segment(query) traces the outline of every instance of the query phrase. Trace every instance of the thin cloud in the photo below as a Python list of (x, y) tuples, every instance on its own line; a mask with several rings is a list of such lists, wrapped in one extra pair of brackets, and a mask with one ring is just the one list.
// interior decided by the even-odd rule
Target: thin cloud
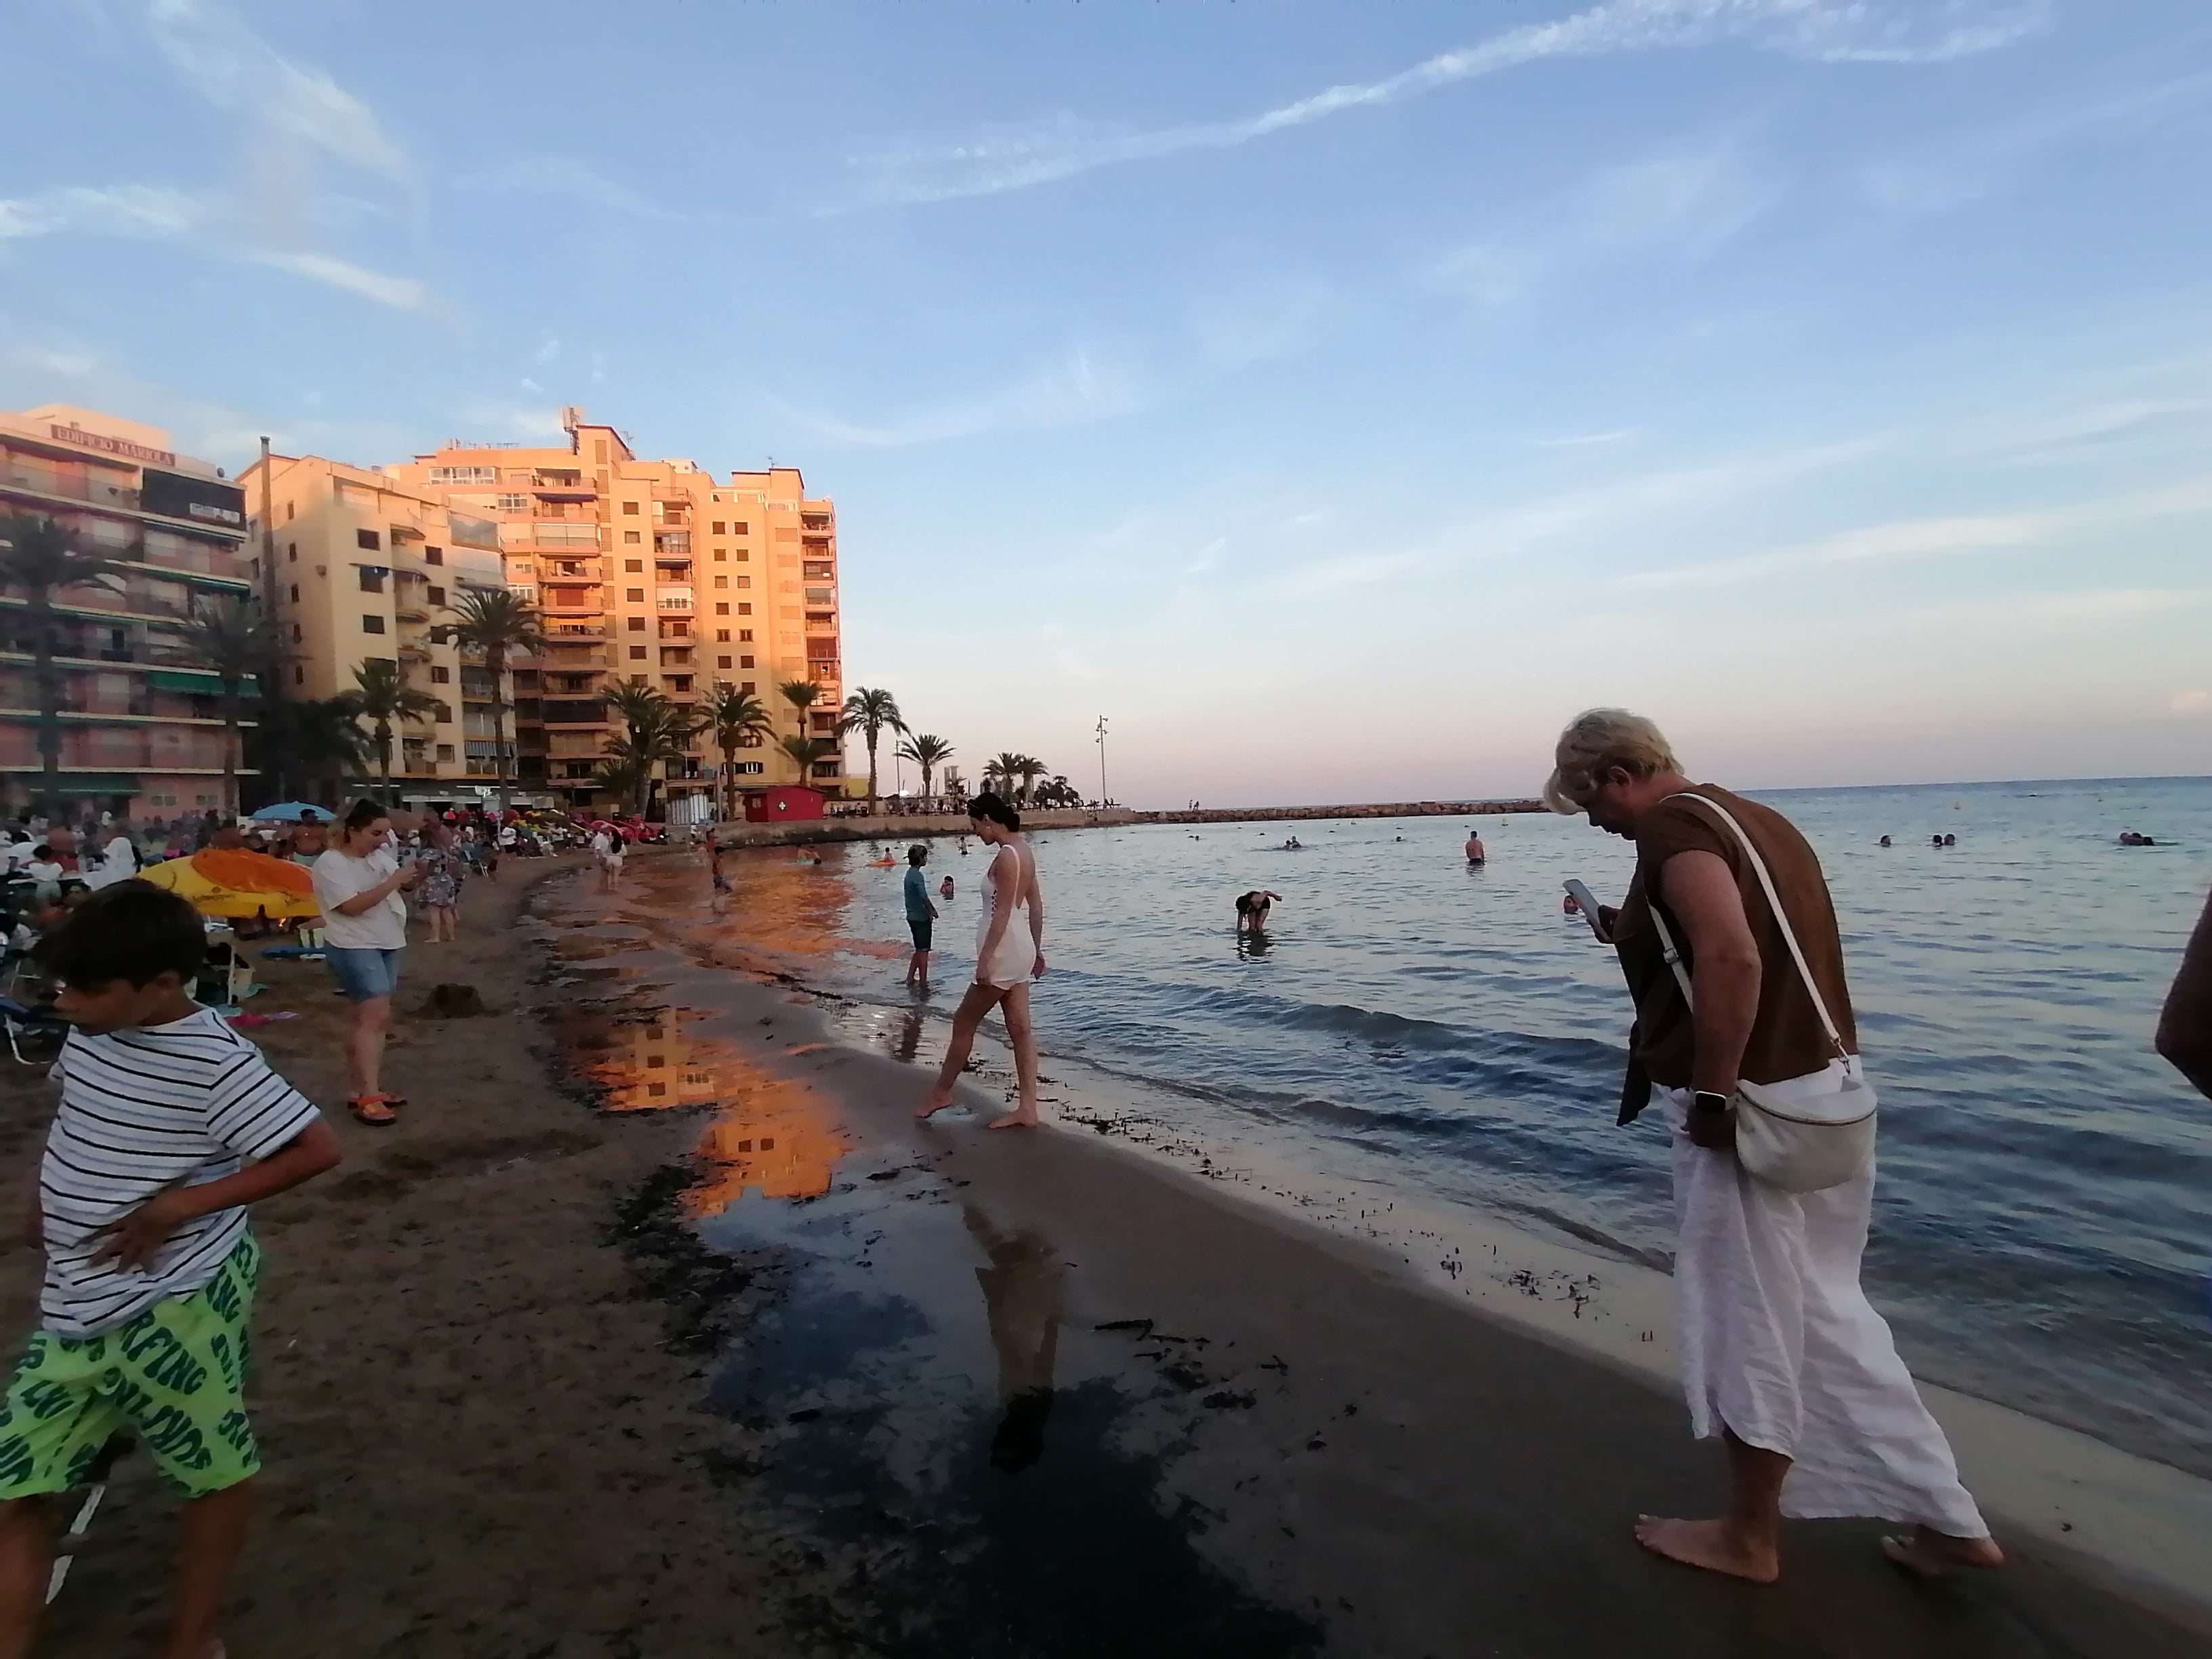
[(2069, 535), (2164, 518), (2191, 517), (2212, 513), (2212, 481), (2142, 492), (2107, 501), (2027, 513), (1922, 518), (1862, 527), (1805, 544), (1746, 556), (1630, 575), (1619, 585), (1634, 590), (1713, 587), (1828, 567), (1972, 556), (2050, 544)]
[(455, 178), (453, 187), (464, 191), (516, 193), (545, 196), (664, 222), (690, 222), (692, 216), (661, 207), (575, 159), (554, 155), (523, 158)]
[(863, 194), (869, 203), (924, 203), (988, 195), (1042, 185), (1100, 168), (1193, 151), (1231, 149), (1358, 109), (1389, 106), (1535, 62), (1682, 48), (1730, 40), (1830, 62), (1936, 63), (1999, 49), (2046, 25), (2049, 0), (1941, 0), (1941, 3), (1873, 3), (1869, 0), (1606, 0), (1571, 16), (1511, 29), (1472, 46), (1442, 53), (1382, 81), (1342, 84), (1253, 116), (1146, 131), (1116, 131), (1068, 116), (1041, 128), (991, 130), (963, 144), (916, 148), (854, 161), (872, 175)]
[(1098, 361), (1086, 349), (1077, 349), (1063, 362), (999, 389), (912, 412), (883, 422), (856, 422), (803, 410), (777, 400), (785, 412), (826, 438), (857, 446), (899, 447), (966, 438), (992, 432), (1031, 430), (1060, 427), (1126, 414), (1139, 405), (1133, 379), (1116, 363)]
[(218, 108), (253, 113), (278, 134), (320, 149), (337, 159), (400, 181), (410, 171), (404, 150), (386, 134), (370, 106), (321, 70), (299, 66), (274, 50), (232, 11), (206, 0), (147, 0), (145, 13), (152, 41), (186, 85)]
[(169, 187), (138, 185), (58, 187), (24, 198), (0, 199), (0, 240), (23, 240), (72, 233), (152, 237), (179, 236), (198, 229), (210, 216), (210, 206), (203, 198)]
[(316, 281), (391, 307), (422, 311), (430, 306), (430, 290), (420, 281), (374, 271), (332, 256), (312, 252), (261, 250), (246, 252), (245, 257), (257, 263)]

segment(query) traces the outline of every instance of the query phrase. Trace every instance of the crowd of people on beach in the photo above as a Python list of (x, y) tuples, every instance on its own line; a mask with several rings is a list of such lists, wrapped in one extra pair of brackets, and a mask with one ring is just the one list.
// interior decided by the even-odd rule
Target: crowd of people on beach
[[(1628, 1124), (1657, 1101), (1667, 1118), (1676, 1207), (1674, 1269), (1682, 1376), (1693, 1433), (1725, 1447), (1729, 1498), (1717, 1518), (1639, 1520), (1638, 1541), (1672, 1560), (1759, 1583), (1778, 1577), (1784, 1516), (1871, 1516), (1904, 1524), (1881, 1547), (1902, 1568), (1929, 1577), (2005, 1561), (1859, 1277), (1875, 1184), (1875, 1092), (1860, 1054), (1838, 921), (1819, 860), (1798, 829), (1774, 809), (1688, 776), (1656, 725), (1620, 710), (1581, 714), (1560, 736), (1545, 801), (1636, 846), (1636, 873), (1619, 907), (1567, 902), (1618, 954), (1635, 1010), (1618, 1121)], [(47, 1140), (29, 1234), (46, 1256), (40, 1316), (0, 1407), (0, 1659), (28, 1653), (54, 1549), (47, 1498), (90, 1478), (119, 1431), (132, 1431), (185, 1499), (167, 1659), (219, 1659), (223, 1591), (243, 1543), (259, 1455), (242, 1394), (247, 1328), (260, 1260), (246, 1209), (329, 1170), (343, 1150), (325, 1121), (228, 1022), (191, 998), (207, 949), (206, 924), (186, 899), (142, 879), (145, 839), (175, 837), (177, 826), (26, 823), (10, 827), (9, 877), (56, 897), (27, 945), (71, 1031), (52, 1069), (61, 1098)], [(638, 830), (607, 822), (546, 830), (467, 814), (412, 823), (367, 799), (330, 822), (297, 820), (275, 833), (204, 818), (185, 822), (184, 841), (307, 863), (320, 916), (317, 945), (349, 1006), (347, 1110), (363, 1126), (390, 1127), (408, 1103), (382, 1087), (381, 1060), (413, 894), (434, 944), (453, 939), (465, 884), (496, 877), (501, 854), (583, 843), (611, 891)], [(1018, 812), (989, 793), (968, 801), (971, 832), (986, 848), (975, 960), (937, 1076), (913, 1115), (926, 1121), (951, 1105), (982, 1021), (999, 1011), (1015, 1057), (1016, 1105), (993, 1129), (1040, 1124), (1032, 987), (1047, 975), (1045, 898)], [(2158, 1050), (2212, 1098), (2212, 904), (2206, 906), (2158, 1025)], [(919, 844), (903, 877), (910, 984), (926, 988), (938, 912)], [(1252, 889), (1236, 901), (1239, 933), (1259, 933), (1280, 894)], [(718, 902), (731, 893), (714, 830), (699, 831)], [(1468, 865), (1487, 856), (1471, 832)]]

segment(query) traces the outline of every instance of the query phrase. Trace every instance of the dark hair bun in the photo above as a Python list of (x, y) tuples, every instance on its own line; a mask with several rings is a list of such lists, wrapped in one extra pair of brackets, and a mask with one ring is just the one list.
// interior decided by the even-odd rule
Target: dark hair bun
[(364, 797), (355, 803), (343, 818), (343, 829), (348, 832), (355, 832), (366, 828), (380, 819), (389, 817), (389, 811), (373, 799)]
[(1011, 832), (1018, 832), (1021, 826), (1018, 814), (1002, 799), (994, 793), (987, 792), (970, 798), (967, 811), (971, 819), (996, 822)]

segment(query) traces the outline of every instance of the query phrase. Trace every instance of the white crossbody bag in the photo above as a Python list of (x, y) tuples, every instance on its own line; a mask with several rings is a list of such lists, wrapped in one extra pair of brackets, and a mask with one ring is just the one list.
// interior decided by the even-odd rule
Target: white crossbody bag
[[(1796, 1193), (1816, 1192), (1842, 1184), (1870, 1170), (1875, 1150), (1877, 1101), (1874, 1090), (1859, 1077), (1846, 1075), (1840, 1091), (1810, 1101), (1781, 1104), (1770, 1086), (1741, 1080), (1731, 1103), (1736, 1154), (1746, 1171), (1759, 1181)], [(1705, 796), (1686, 792), (1668, 798), (1694, 800), (1717, 815), (1734, 833), (1750, 861), (1830, 1043), (1846, 1061), (1850, 1054), (1820, 994), (1766, 866), (1751, 839), (1727, 808)], [(1691, 979), (1657, 902), (1650, 908), (1665, 957), (1688, 1005), (1692, 1003)]]

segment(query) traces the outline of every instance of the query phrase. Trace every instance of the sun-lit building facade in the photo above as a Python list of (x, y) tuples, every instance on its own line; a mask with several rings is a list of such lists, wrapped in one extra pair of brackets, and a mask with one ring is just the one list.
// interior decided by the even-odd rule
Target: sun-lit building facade
[[(108, 580), (52, 594), (54, 660), (61, 676), (61, 789), (65, 804), (149, 818), (221, 806), (226, 746), (222, 684), (188, 652), (177, 628), (205, 600), (255, 592), (261, 571), (248, 546), (241, 490), (213, 465), (176, 453), (169, 433), (146, 424), (70, 405), (48, 404), (18, 413), (0, 411), (0, 520), (50, 520), (83, 549), (115, 562)], [(8, 811), (21, 811), (40, 789), (39, 711), (27, 592), (0, 584), (0, 788)], [(258, 780), (241, 768), (241, 790), (252, 794)], [(242, 686), (250, 717), (259, 690)]]
[[(844, 689), (835, 507), (828, 499), (808, 499), (797, 468), (731, 473), (726, 482), (688, 460), (640, 458), (619, 430), (565, 410), (566, 444), (545, 446), (452, 442), (380, 471), (400, 487), (495, 525), (507, 583), (540, 608), (548, 643), (544, 653), (514, 665), (515, 738), (522, 786), (575, 805), (594, 804), (593, 778), (608, 738), (620, 732), (602, 697), (617, 680), (653, 687), (680, 704), (700, 705), (717, 680), (753, 690), (776, 720), (776, 737), (801, 734), (800, 717), (779, 691), (784, 683), (812, 682), (821, 691), (804, 734), (833, 740)], [(665, 773), (672, 817), (688, 797), (712, 795), (720, 757), (708, 733)], [(797, 765), (774, 740), (739, 750), (739, 785), (799, 781)], [(805, 781), (835, 791), (842, 781), (842, 757), (833, 753)]]
[[(493, 686), (482, 659), (466, 658), (447, 629), (468, 586), (498, 587), (504, 582), (497, 527), (370, 469), (321, 457), (276, 455), (270, 459), (266, 492), (274, 563), (276, 621), (286, 653), (284, 696), (321, 700), (356, 689), (358, 671), (377, 659), (396, 663), (403, 683), (434, 701), (427, 719), (394, 722), (390, 767), (400, 799), (419, 806), (471, 801), (497, 784)], [(258, 460), (241, 474), (257, 547), (264, 489)]]

